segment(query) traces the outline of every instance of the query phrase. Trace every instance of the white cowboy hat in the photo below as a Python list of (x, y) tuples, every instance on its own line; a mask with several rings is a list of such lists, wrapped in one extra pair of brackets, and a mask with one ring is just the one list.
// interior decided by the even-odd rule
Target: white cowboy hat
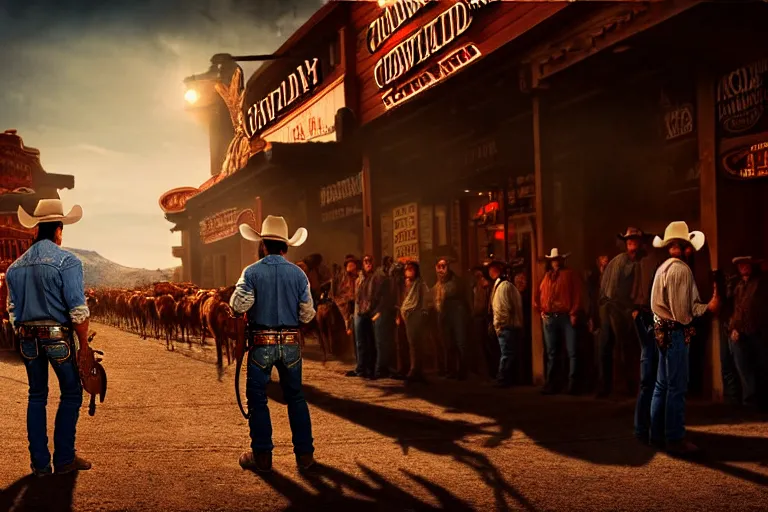
[(286, 242), (288, 246), (295, 247), (300, 246), (307, 240), (308, 234), (307, 230), (302, 227), (298, 228), (292, 237), (288, 238), (288, 227), (284, 218), (280, 216), (276, 216), (268, 215), (263, 222), (261, 231), (259, 233), (247, 224), (240, 224), (239, 229), (241, 236), (249, 241), (259, 242), (263, 240), (272, 240)]
[(571, 254), (569, 253), (560, 254), (558, 248), (552, 248), (549, 255), (544, 255), (544, 258), (549, 259), (564, 259), (566, 258)]
[(764, 260), (752, 257), (753, 256), (738, 256), (732, 259), (733, 264), (737, 265), (741, 263), (744, 263), (752, 265), (757, 265), (761, 264)]
[(28, 214), (20, 205), (17, 211), (19, 222), (24, 228), (31, 229), (41, 223), (50, 222), (61, 222), (65, 225), (73, 224), (79, 221), (82, 217), (83, 212), (80, 205), (75, 205), (65, 216), (62, 201), (59, 199), (40, 199), (36, 207), (33, 215)]
[(657, 248), (661, 248), (665, 247), (675, 240), (681, 240), (690, 243), (696, 251), (700, 250), (705, 244), (705, 236), (702, 232), (698, 231), (689, 232), (688, 223), (681, 221), (676, 221), (669, 224), (665, 230), (663, 240), (657, 235), (653, 241), (653, 246)]

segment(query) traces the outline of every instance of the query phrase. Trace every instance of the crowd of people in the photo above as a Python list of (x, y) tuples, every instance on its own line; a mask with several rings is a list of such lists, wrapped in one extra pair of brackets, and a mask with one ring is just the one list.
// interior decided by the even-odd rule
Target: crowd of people
[[(639, 396), (640, 401), (650, 401), (655, 387), (658, 355), (651, 300), (654, 276), (668, 255), (652, 246), (652, 236), (632, 226), (617, 236), (624, 249), (618, 256), (598, 255), (593, 270), (578, 272), (567, 266), (569, 255), (554, 248), (543, 258), (546, 263), (544, 278), (530, 291), (526, 272), (501, 261), (488, 261), (461, 275), (453, 271), (453, 259), (441, 256), (434, 264), (434, 282), (426, 283), (421, 261), (395, 261), (387, 256), (378, 267), (372, 256), (347, 256), (341, 266), (326, 267), (317, 253), (299, 263), (308, 275), (316, 304), (323, 299), (333, 302), (343, 317), (350, 344), (354, 347), (356, 367), (347, 374), (351, 377), (404, 379), (409, 382), (425, 381), (425, 368), (434, 369), (439, 377), (462, 380), (472, 373), (494, 379), (500, 388), (529, 382), (531, 322), (540, 320), (544, 341), (545, 394), (595, 392), (600, 399), (614, 393)], [(766, 299), (760, 271), (762, 262), (752, 257), (740, 257), (733, 260), (735, 272), (724, 280), (723, 305), (719, 314), (724, 331), (722, 359), (727, 399), (753, 406), (766, 396), (762, 380), (768, 358)]]

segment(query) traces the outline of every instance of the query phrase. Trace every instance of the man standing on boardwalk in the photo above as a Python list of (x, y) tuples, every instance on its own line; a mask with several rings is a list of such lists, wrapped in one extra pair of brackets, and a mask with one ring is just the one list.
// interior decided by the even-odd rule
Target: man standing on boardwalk
[(277, 367), (281, 386), (287, 405), (297, 463), (302, 471), (315, 465), (310, 413), (302, 390), (302, 365), (300, 324), (309, 323), (315, 316), (308, 278), (300, 268), (284, 259), (289, 247), (301, 246), (309, 235), (305, 228), (299, 228), (292, 237), (288, 238), (288, 227), (284, 218), (269, 215), (264, 221), (260, 233), (246, 224), (239, 225), (240, 234), (247, 240), (261, 242), (267, 255), (244, 269), (230, 300), (230, 305), (236, 314), (247, 313), (248, 358), (246, 391), (251, 442), (251, 449), (242, 454), (239, 460), (241, 467), (261, 472), (270, 472), (272, 467), (272, 427), (267, 401), (266, 388), (270, 380), (273, 366)]
[(651, 405), (651, 442), (655, 445), (665, 445), (668, 452), (679, 455), (689, 455), (699, 450), (696, 446), (685, 440), (685, 406), (689, 375), (689, 344), (696, 332), (692, 326), (694, 319), (708, 312), (715, 313), (719, 310), (719, 300), (716, 290), (708, 304), (702, 303), (694, 280), (693, 272), (688, 264), (689, 254), (702, 248), (705, 242), (704, 234), (698, 231), (690, 232), (685, 222), (673, 222), (665, 229), (664, 238), (654, 237), (653, 246), (657, 248), (667, 248), (670, 256), (656, 271), (651, 293), (651, 307), (654, 317), (655, 336), (659, 347), (659, 362), (655, 388)]
[[(82, 208), (76, 204), (66, 216), (59, 199), (43, 199), (38, 202), (34, 215), (30, 215), (20, 206), (17, 211), (20, 224), (27, 229), (37, 228), (35, 243), (7, 270), (7, 283), (9, 288), (8, 307), (10, 318), (18, 335), (21, 353), (29, 380), (29, 393), (27, 425), (32, 472), (37, 476), (48, 476), (55, 470), (57, 474), (90, 469), (92, 464), (76, 455), (75, 446), (76, 429), (83, 398), (78, 363), (86, 375), (90, 373), (92, 362), (84, 357), (88, 351), (89, 310), (86, 304), (82, 263), (75, 255), (61, 248), (63, 226), (78, 222), (82, 216)], [(61, 391), (61, 399), (55, 421), (53, 467), (48, 446), (46, 415), (49, 363), (57, 376)], [(80, 350), (76, 360), (73, 334), (77, 334)]]

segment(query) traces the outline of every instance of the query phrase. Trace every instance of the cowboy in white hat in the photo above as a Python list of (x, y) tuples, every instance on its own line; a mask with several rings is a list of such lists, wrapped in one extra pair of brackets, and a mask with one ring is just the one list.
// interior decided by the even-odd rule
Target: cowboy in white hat
[[(303, 470), (315, 465), (310, 413), (302, 390), (302, 363), (300, 326), (313, 320), (315, 313), (307, 275), (296, 265), (284, 258), (290, 247), (300, 246), (307, 240), (308, 234), (305, 228), (299, 228), (291, 237), (284, 217), (269, 215), (263, 222), (261, 231), (257, 231), (247, 224), (240, 224), (239, 231), (245, 239), (261, 243), (267, 256), (245, 268), (236, 285), (230, 304), (236, 314), (246, 314), (248, 329), (247, 400), (251, 442), (251, 449), (242, 454), (239, 461), (242, 468), (265, 472), (271, 471), (273, 445), (271, 436), (272, 428), (267, 402), (266, 387), (270, 380), (273, 366), (277, 368), (288, 410), (297, 464)], [(240, 367), (238, 363), (236, 378), (238, 384)]]
[(568, 394), (574, 394), (578, 393), (576, 381), (577, 369), (576, 327), (579, 315), (582, 310), (581, 291), (581, 284), (577, 275), (563, 265), (570, 253), (561, 254), (557, 248), (553, 248), (544, 258), (550, 262), (551, 268), (545, 275), (540, 284), (538, 292), (534, 300), (536, 309), (541, 314), (547, 355), (546, 383), (541, 393), (552, 394), (557, 392), (554, 381), (555, 373), (555, 364), (560, 338), (564, 338), (566, 349), (570, 360)]
[(665, 444), (668, 452), (685, 455), (698, 451), (697, 447), (685, 439), (685, 403), (688, 384), (688, 346), (695, 331), (691, 325), (694, 319), (708, 312), (716, 313), (719, 308), (719, 299), (716, 292), (708, 304), (701, 302), (692, 271), (687, 262), (692, 252), (700, 250), (705, 242), (705, 235), (699, 231), (690, 231), (686, 223), (680, 221), (669, 224), (662, 238), (656, 236), (652, 244), (657, 248), (667, 248), (670, 257), (656, 271), (651, 294), (651, 307), (654, 317), (656, 339), (659, 345), (659, 363), (655, 389), (651, 406), (650, 440), (655, 445)]
[(729, 334), (729, 343), (735, 365), (741, 381), (742, 401), (745, 405), (757, 405), (758, 399), (767, 397), (758, 397), (761, 377), (768, 374), (764, 352), (765, 341), (763, 337), (768, 329), (764, 283), (761, 278), (759, 266), (763, 261), (750, 256), (737, 256), (731, 261), (737, 268), (739, 276), (738, 283), (728, 290), (728, 298), (732, 303), (732, 313), (726, 324)]
[[(608, 264), (602, 274), (598, 302), (599, 323), (601, 327), (598, 337), (599, 361), (598, 397), (607, 397), (612, 390), (614, 367), (614, 346), (618, 345), (621, 355), (637, 347), (637, 340), (633, 317), (638, 303), (642, 302), (640, 281), (641, 273), (642, 242), (646, 234), (636, 227), (628, 227), (623, 234), (618, 234), (617, 238), (624, 242), (626, 250), (612, 259)], [(627, 389), (633, 389), (634, 385), (629, 376), (634, 374), (627, 365), (619, 370), (628, 378)], [(627, 361), (631, 358), (620, 357), (620, 360)]]
[[(6, 277), (9, 290), (9, 312), (19, 339), (19, 343), (29, 382), (29, 395), (27, 425), (32, 472), (37, 476), (91, 469), (91, 464), (75, 454), (75, 435), (83, 394), (78, 366), (88, 375), (92, 364), (86, 357), (88, 346), (89, 309), (86, 302), (82, 263), (75, 255), (61, 248), (63, 226), (76, 223), (82, 216), (82, 208), (76, 205), (66, 215), (60, 199), (41, 199), (31, 215), (22, 208), (18, 207), (18, 218), (21, 225), (28, 229), (37, 228), (36, 238), (32, 246), (8, 268)], [(46, 406), (48, 387), (49, 361), (55, 371), (61, 387), (61, 398), (57, 414), (52, 465), (47, 441)], [(76, 359), (73, 333), (77, 334), (80, 350)]]

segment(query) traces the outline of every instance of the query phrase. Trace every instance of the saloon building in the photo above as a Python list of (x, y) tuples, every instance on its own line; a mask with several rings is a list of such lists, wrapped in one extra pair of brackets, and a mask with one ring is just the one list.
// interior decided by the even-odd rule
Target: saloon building
[(363, 178), (360, 152), (355, 148), (356, 122), (351, 107), (356, 106), (353, 41), (347, 27), (348, 11), (343, 4), (329, 3), (324, 6), (275, 52), (285, 57), (264, 64), (244, 83), (239, 67), (225, 56), (217, 66), (212, 80), (190, 80), (190, 86), (202, 89), (202, 106), (196, 108), (209, 125), (211, 136), (211, 178), (199, 187), (185, 187), (169, 191), (160, 198), (160, 206), (167, 218), (182, 235), (182, 245), (174, 248), (174, 254), (182, 259), (183, 278), (205, 287), (225, 286), (236, 282), (243, 268), (256, 260), (257, 247), (238, 236), (238, 224), (248, 222), (258, 229), (265, 214), (284, 215), (291, 230), (304, 225), (310, 232), (309, 241), (299, 248), (291, 249), (290, 258), (296, 260), (314, 252), (322, 253), (329, 261), (341, 261), (347, 252), (360, 253), (363, 249)]

